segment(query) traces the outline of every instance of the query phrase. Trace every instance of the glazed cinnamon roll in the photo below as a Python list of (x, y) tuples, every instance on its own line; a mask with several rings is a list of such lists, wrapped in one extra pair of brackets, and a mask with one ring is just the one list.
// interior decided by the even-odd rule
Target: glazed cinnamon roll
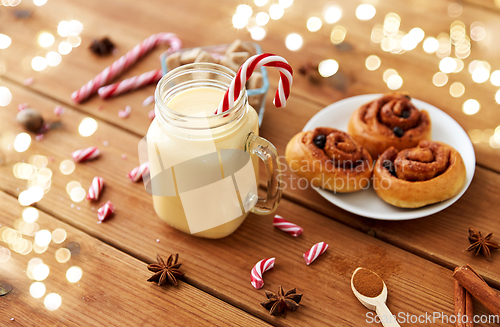
[(302, 132), (295, 135), (289, 142), (286, 149), (286, 159), (292, 171), (305, 178), (313, 185), (322, 188), (343, 193), (352, 192), (368, 188), (372, 172), (372, 159), (368, 151), (359, 144), (350, 136), (346, 133), (332, 128), (321, 127), (307, 132)]
[(357, 109), (352, 115), (348, 125), (348, 132), (353, 138), (370, 152), (371, 156), (375, 159), (387, 149), (391, 146), (399, 150), (416, 146), (422, 140), (431, 140), (431, 123), (429, 115), (425, 110), (419, 110), (412, 104), (409, 96), (402, 93), (388, 93), (379, 98), (368, 103)]
[(416, 208), (446, 200), (458, 194), (464, 185), (466, 178), (466, 169), (460, 153), (450, 146), (441, 142), (424, 140), (420, 142), (417, 147), (406, 149), (399, 151), (393, 147), (386, 150), (377, 160), (374, 168), (373, 185), (377, 194), (386, 202), (395, 206), (405, 208)]

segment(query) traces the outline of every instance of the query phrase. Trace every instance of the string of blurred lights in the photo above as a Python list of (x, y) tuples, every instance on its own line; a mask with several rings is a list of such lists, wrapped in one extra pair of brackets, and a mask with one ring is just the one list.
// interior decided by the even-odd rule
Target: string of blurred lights
[[(465, 23), (457, 19), (451, 23), (449, 32), (443, 32), (434, 37), (425, 35), (425, 31), (419, 27), (414, 27), (407, 33), (401, 30), (401, 18), (397, 13), (391, 12), (384, 16), (383, 24), (375, 24), (371, 31), (370, 40), (373, 45), (379, 46), (385, 52), (400, 54), (416, 49), (421, 44), (424, 52), (428, 54), (435, 54), (438, 59), (438, 71), (432, 77), (432, 83), (438, 87), (444, 87), (450, 81), (449, 74), (461, 73), (465, 65), (464, 60), (470, 56), (472, 46), (471, 41), (480, 42), (486, 38), (486, 28), (482, 22), (476, 21), (470, 25), (468, 36)], [(280, 1), (271, 3), (267, 0), (253, 0), (258, 11), (253, 18), (253, 8), (247, 4), (239, 5), (233, 18), (233, 26), (238, 29), (247, 28), (253, 40), (262, 40), (266, 35), (266, 25), (272, 20), (278, 20), (282, 18), (293, 4), (293, 0)], [(328, 4), (323, 11), (323, 17), (313, 15), (307, 18), (306, 27), (309, 32), (316, 32), (322, 29), (325, 24), (335, 24), (342, 18), (343, 10), (339, 4)], [(491, 72), (491, 66), (487, 61), (474, 60), (467, 66), (473, 82), (481, 84), (489, 80), (493, 86), (500, 86), (500, 70)], [(339, 69), (339, 63), (332, 57), (319, 62), (318, 69), (319, 75), (325, 78), (330, 77), (337, 73)], [(390, 90), (399, 90), (403, 85), (403, 79), (394, 69), (387, 69), (383, 75), (383, 79)], [(361, 21), (368, 21), (375, 17), (377, 13), (375, 6), (368, 3), (357, 5), (354, 16)], [(291, 33), (285, 37), (285, 46), (292, 51), (297, 51), (302, 48), (304, 41), (301, 35), (297, 33)], [(343, 43), (346, 37), (347, 29), (341, 25), (334, 25), (330, 34), (330, 42), (336, 45)], [(466, 115), (474, 115), (480, 111), (481, 105), (476, 99), (466, 99), (462, 106), (462, 112)], [(455, 80), (449, 87), (449, 95), (454, 98), (460, 98), (466, 93), (464, 84)], [(460, 1), (449, 1), (447, 14), (453, 18), (459, 17), (464, 10)], [(381, 67), (381, 59), (375, 55), (369, 55), (365, 61), (365, 67), (370, 71), (374, 71)], [(487, 140), (493, 148), (500, 148), (500, 134), (498, 138)], [(495, 94), (495, 101), (500, 105), (500, 89)], [(267, 4), (269, 4), (268, 12), (264, 11)], [(496, 5), (500, 7), (500, 1), (496, 1)]]

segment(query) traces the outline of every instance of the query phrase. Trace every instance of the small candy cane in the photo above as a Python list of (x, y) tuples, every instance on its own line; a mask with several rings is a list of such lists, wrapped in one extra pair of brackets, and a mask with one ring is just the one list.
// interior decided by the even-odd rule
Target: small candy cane
[(303, 256), (307, 265), (310, 265), (318, 256), (322, 254), (327, 250), (329, 246), (325, 243), (323, 242), (319, 242), (311, 247), (307, 252), (303, 254)]
[(216, 111), (215, 114), (219, 114), (228, 110), (233, 107), (235, 99), (238, 99), (239, 96), (244, 87), (246, 82), (250, 77), (255, 69), (259, 69), (263, 66), (274, 67), (278, 69), (280, 73), (280, 77), (277, 91), (273, 102), (277, 108), (286, 107), (286, 101), (288, 98), (290, 93), (290, 89), (293, 82), (293, 72), (292, 68), (284, 58), (268, 53), (257, 55), (255, 55), (249, 58), (240, 68), (231, 83)]
[(126, 110), (121, 110), (118, 112), (118, 116), (123, 119), (128, 118), (130, 116), (131, 112), (131, 110), (132, 110), (130, 106), (126, 106), (125, 109)]
[(295, 237), (297, 237), (301, 235), (303, 231), (303, 228), (286, 220), (280, 216), (279, 215), (275, 215), (273, 222), (274, 227), (276, 227), (281, 230)]
[(179, 50), (183, 46), (181, 41), (174, 33), (159, 33), (150, 36), (131, 50), (121, 57), (110, 66), (106, 68), (94, 78), (72, 94), (71, 97), (74, 102), (79, 103), (96, 93), (99, 88), (107, 84), (117, 76), (126, 70), (154, 48), (160, 44), (168, 43), (170, 45), (169, 52), (174, 52)]
[(140, 181), (143, 177), (145, 175), (149, 174), (150, 171), (149, 162), (146, 162), (135, 168), (133, 170), (129, 172), (128, 177), (131, 181), (136, 182)]
[(145, 99), (143, 100), (142, 104), (143, 106), (147, 106), (153, 102), (154, 100), (154, 96), (152, 95), (150, 96), (149, 96)]
[(124, 80), (120, 82), (99, 88), (98, 93), (101, 98), (105, 99), (125, 93), (134, 90), (141, 88), (148, 85), (157, 83), (163, 75), (163, 71), (160, 69), (158, 70), (153, 70)]
[(114, 211), (114, 207), (112, 203), (109, 201), (108, 201), (100, 208), (99, 208), (97, 212), (98, 216), (99, 222), (103, 222), (104, 221), (112, 215)]
[(275, 258), (268, 258), (260, 261), (252, 268), (251, 273), (251, 284), (255, 287), (253, 288), (259, 289), (263, 287), (264, 283), (262, 276), (264, 272), (274, 268), (275, 260)]
[(57, 105), (54, 109), (54, 114), (58, 115), (56, 116), (60, 116), (64, 113), (65, 109), (64, 107)]
[(91, 160), (97, 158), (100, 154), (100, 150), (96, 147), (89, 147), (89, 148), (77, 150), (72, 153), (73, 160), (76, 162), (83, 162), (89, 160)]
[(97, 177), (96, 175), (93, 180), (89, 189), (86, 199), (88, 200), (95, 201), (99, 199), (100, 195), (101, 192), (104, 186), (104, 179), (101, 177)]

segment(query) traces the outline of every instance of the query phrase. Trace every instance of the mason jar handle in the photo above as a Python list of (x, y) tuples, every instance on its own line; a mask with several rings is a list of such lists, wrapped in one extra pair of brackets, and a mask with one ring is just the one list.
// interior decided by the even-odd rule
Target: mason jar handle
[(278, 168), (278, 154), (274, 145), (267, 140), (252, 133), (250, 133), (247, 138), (245, 144), (245, 151), (251, 154), (255, 154), (262, 160), (263, 160), (266, 167), (267, 177), (267, 198), (260, 198), (250, 212), (261, 215), (265, 215), (270, 214), (276, 210), (282, 195), (282, 178), (281, 173)]

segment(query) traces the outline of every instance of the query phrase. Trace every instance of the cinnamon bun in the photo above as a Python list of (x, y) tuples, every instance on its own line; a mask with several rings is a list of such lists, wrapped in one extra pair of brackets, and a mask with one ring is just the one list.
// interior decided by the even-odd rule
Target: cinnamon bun
[(374, 168), (373, 185), (377, 194), (386, 202), (395, 206), (405, 208), (416, 208), (446, 200), (458, 194), (464, 185), (466, 178), (466, 169), (461, 155), (452, 147), (440, 141), (420, 141), (417, 147), (406, 149), (399, 151), (393, 147), (386, 150), (377, 160)]
[(393, 147), (399, 150), (416, 146), (422, 140), (431, 140), (431, 123), (429, 115), (426, 110), (419, 110), (412, 104), (409, 96), (402, 93), (388, 93), (377, 99), (365, 104), (356, 110), (351, 117), (348, 126), (348, 132), (353, 138), (370, 152), (371, 156), (375, 159), (389, 147)]
[(342, 193), (352, 192), (368, 188), (372, 172), (372, 166), (373, 162), (369, 152), (365, 149), (346, 133), (332, 128), (321, 127), (313, 130), (296, 134), (289, 142), (286, 148), (286, 159), (292, 171), (308, 180), (312, 185), (326, 189)]

